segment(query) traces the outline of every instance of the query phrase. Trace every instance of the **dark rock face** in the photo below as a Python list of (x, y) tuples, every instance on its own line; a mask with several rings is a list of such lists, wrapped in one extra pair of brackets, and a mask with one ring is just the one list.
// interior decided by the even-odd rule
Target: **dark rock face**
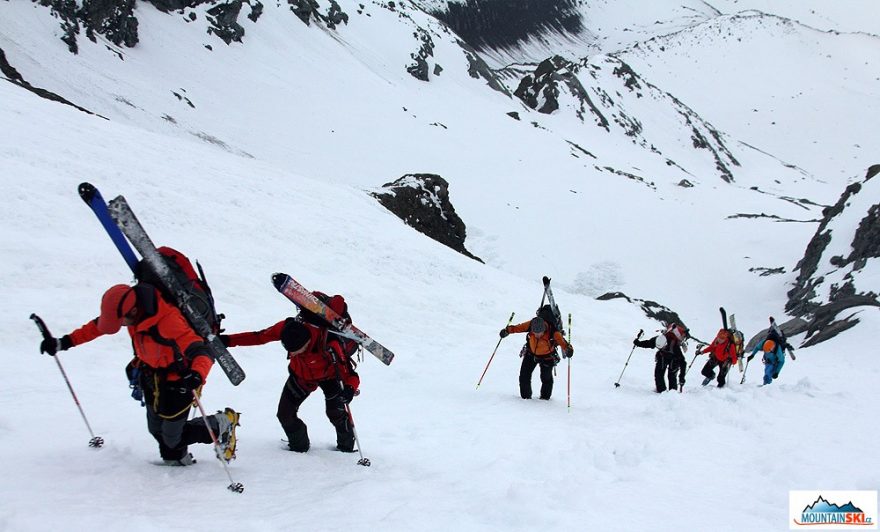
[[(866, 213), (856, 228), (841, 226), (837, 217), (847, 209), (850, 204), (860, 199), (864, 206), (865, 194), (875, 193), (877, 189), (876, 183), (867, 184), (880, 170), (880, 165), (873, 165), (868, 171), (864, 180), (847, 187), (836, 204), (823, 210), (823, 218), (815, 234), (807, 246), (804, 256), (794, 268), (799, 272), (793, 287), (788, 293), (787, 313), (803, 318), (809, 322), (807, 329), (808, 338), (804, 345), (813, 345), (831, 338), (857, 324), (859, 320), (853, 314), (840, 321), (836, 318), (839, 313), (849, 308), (864, 306), (880, 307), (880, 297), (872, 290), (859, 290), (856, 283), (859, 273), (867, 264), (869, 260), (880, 258), (880, 202), (869, 206)], [(832, 242), (832, 236), (836, 239), (850, 239), (848, 256), (828, 256), (827, 249)], [(817, 292), (823, 285), (827, 291), (827, 296), (821, 296)], [(829, 281), (825, 276), (833, 276), (836, 282)], [(823, 274), (818, 274), (821, 266)]]
[[(533, 74), (524, 76), (513, 94), (531, 108), (545, 114), (550, 114), (559, 108), (558, 98), (562, 89), (566, 90), (570, 93), (579, 101), (590, 109), (596, 120), (598, 126), (608, 130), (608, 120), (594, 103), (577, 77), (577, 73), (582, 65), (567, 60), (559, 56), (553, 56), (539, 63)], [(578, 111), (578, 116), (583, 120), (583, 112)]]
[[(782, 324), (777, 324), (782, 333), (788, 338), (808, 330), (809, 323), (801, 318), (794, 318)], [(751, 350), (760, 342), (764, 342), (766, 339), (770, 329), (769, 327), (754, 335), (745, 345), (744, 350), (747, 353), (751, 353)]]
[(119, 46), (134, 47), (138, 41), (138, 22), (133, 13), (135, 8), (135, 0), (84, 0), (79, 15), (86, 28), (86, 36), (94, 42), (96, 40), (95, 33), (102, 34), (110, 41)]
[(422, 81), (429, 81), (429, 66), (427, 62), (427, 57), (433, 57), (434, 43), (427, 31), (422, 28), (417, 28), (414, 35), (421, 44), (418, 50), (410, 55), (415, 62), (407, 66), (406, 70), (414, 77)]
[(471, 258), (483, 262), (465, 249), (466, 225), (456, 213), (449, 197), (448, 183), (440, 176), (432, 174), (407, 174), (393, 182), (383, 185), (384, 192), (372, 193), (382, 205), (403, 220), (406, 224), (429, 237)]
[(242, 0), (233, 0), (223, 4), (218, 4), (207, 11), (209, 21), (211, 25), (207, 31), (216, 35), (220, 38), (228, 45), (233, 41), (240, 42), (244, 34), (244, 29), (238, 22), (238, 18), (242, 5)]
[(295, 15), (307, 25), (310, 25), (311, 20), (324, 22), (329, 29), (334, 29), (341, 23), (348, 23), (349, 17), (340, 7), (335, 0), (329, 0), (330, 7), (325, 15), (320, 12), (320, 4), (315, 0), (287, 0), (291, 10)]
[(576, 8), (578, 0), (468, 0), (464, 2), (448, 2), (446, 10), (431, 13), (447, 24), (468, 43), (478, 50), (511, 47), (532, 37), (538, 37), (548, 32), (579, 33), (584, 29), (580, 14)]
[(489, 87), (510, 97), (510, 93), (494, 72), (471, 46), (463, 41), (457, 40), (457, 44), (461, 47), (469, 64), (468, 69), (468, 74), (473, 78), (477, 79), (481, 78), (485, 79)]
[(48, 90), (33, 86), (26, 80), (21, 75), (8, 61), (2, 48), (0, 48), (0, 71), (10, 82), (23, 88), (45, 99), (71, 106), (85, 113), (96, 116), (101, 116), (71, 102), (59, 95)]
[[(731, 183), (734, 179), (732, 168), (740, 164), (726, 146), (722, 134), (678, 99), (641, 78), (627, 63), (612, 55), (591, 57), (574, 62), (556, 55), (542, 61), (531, 71), (520, 66), (507, 67), (498, 71), (504, 76), (520, 80), (513, 94), (529, 107), (545, 114), (551, 114), (557, 111), (574, 113), (584, 124), (592, 123), (610, 133), (622, 132), (634, 143), (658, 155), (663, 155), (658, 146), (664, 146), (666, 133), (655, 128), (647, 132), (638, 117), (633, 114), (634, 100), (648, 99), (671, 109), (678, 115), (678, 121), (669, 121), (669, 126), (677, 128), (681, 134), (690, 134), (694, 149), (708, 152), (720, 178)], [(665, 164), (679, 166), (667, 158)]]
[(621, 292), (610, 292), (595, 298), (601, 301), (607, 301), (615, 299), (624, 299), (628, 302), (639, 306), (648, 318), (655, 320), (665, 325), (675, 323), (688, 327), (676, 312), (663, 305), (653, 301), (634, 298), (633, 299)]
[[(90, 41), (97, 42), (97, 35), (101, 35), (117, 46), (133, 47), (139, 42), (138, 31), (138, 21), (135, 15), (136, 0), (83, 0), (80, 8), (74, 0), (32, 0), (50, 8), (53, 16), (59, 19), (62, 31), (61, 39), (72, 53), (78, 53), (77, 37), (83, 29)], [(215, 34), (229, 45), (232, 41), (241, 42), (245, 30), (238, 22), (238, 17), (244, 3), (250, 6), (249, 18), (255, 22), (263, 12), (263, 4), (258, 0), (146, 0), (156, 8), (164, 12), (181, 11), (203, 4), (209, 4), (215, 6), (207, 11), (209, 24), (208, 33)], [(190, 20), (195, 20), (195, 14), (190, 12)], [(338, 4), (331, 0), (331, 4), (338, 8)]]

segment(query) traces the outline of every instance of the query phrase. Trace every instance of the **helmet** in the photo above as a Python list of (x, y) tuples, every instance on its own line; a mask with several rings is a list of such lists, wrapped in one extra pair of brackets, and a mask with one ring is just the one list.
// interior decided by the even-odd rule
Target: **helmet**
[(547, 329), (547, 324), (542, 318), (535, 317), (530, 321), (529, 330), (532, 334), (541, 335), (545, 333)]
[(660, 350), (666, 347), (668, 343), (667, 339), (665, 335), (666, 334), (660, 334), (656, 337), (655, 342), (655, 348), (659, 350)]
[(105, 292), (102, 298), (100, 315), (97, 321), (97, 327), (100, 332), (104, 334), (113, 334), (119, 331), (127, 314), (131, 312), (136, 305), (136, 293), (132, 286), (121, 284), (113, 286)]

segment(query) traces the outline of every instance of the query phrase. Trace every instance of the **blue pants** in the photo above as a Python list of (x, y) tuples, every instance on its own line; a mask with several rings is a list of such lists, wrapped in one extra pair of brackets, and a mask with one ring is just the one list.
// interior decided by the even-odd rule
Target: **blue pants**
[(766, 385), (771, 383), (780, 373), (785, 361), (785, 353), (783, 349), (777, 348), (776, 350), (764, 354), (763, 359), (764, 365), (765, 363), (763, 382)]

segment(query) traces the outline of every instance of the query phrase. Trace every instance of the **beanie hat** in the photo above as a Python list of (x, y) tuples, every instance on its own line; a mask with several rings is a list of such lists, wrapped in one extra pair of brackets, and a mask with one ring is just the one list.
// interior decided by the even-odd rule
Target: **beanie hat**
[(311, 339), (311, 334), (308, 327), (297, 321), (293, 320), (287, 320), (281, 331), (281, 340), (282, 344), (288, 352), (295, 352), (301, 350)]

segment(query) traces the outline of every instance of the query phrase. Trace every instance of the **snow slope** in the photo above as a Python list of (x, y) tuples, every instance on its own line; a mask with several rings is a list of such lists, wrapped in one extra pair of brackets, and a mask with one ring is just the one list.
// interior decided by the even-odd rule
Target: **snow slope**
[[(848, 424), (847, 431), (827, 431), (812, 419), (870, 419), (877, 369), (861, 346), (878, 323), (876, 313), (866, 316), (867, 325), (803, 353), (771, 388), (756, 388), (757, 371), (750, 372), (749, 384), (722, 389), (695, 387), (696, 368), (683, 395), (651, 393), (652, 354), (640, 350), (633, 358), (619, 389), (613, 389), (634, 329), (653, 327), (626, 305), (604, 303), (556, 289), (561, 307), (574, 315), (571, 412), (565, 409), (565, 378), (559, 378), (552, 402), (523, 401), (516, 395), (518, 337), (504, 341), (479, 391), (473, 388), (510, 309), (525, 318), (537, 302), (541, 286), (476, 263), (411, 232), (358, 191), (309, 179), (247, 158), (219, 154), (193, 140), (189, 144), (97, 119), (1, 84), (3, 120), (17, 132), (15, 141), (3, 136), (0, 167), (8, 192), (2, 229), (4, 305), (0, 321), (6, 371), (16, 376), (0, 391), (0, 449), (8, 458), (2, 488), (1, 527), (10, 530), (107, 528), (193, 530), (212, 524), (244, 530), (333, 529), (509, 530), (595, 528), (682, 529), (769, 530), (785, 528), (787, 489), (877, 488), (876, 425), (869, 423)], [(152, 466), (158, 459), (137, 404), (129, 399), (122, 371), (130, 349), (122, 335), (101, 339), (61, 355), (93, 428), (108, 441), (101, 451), (87, 448), (88, 435), (51, 360), (35, 352), (39, 336), (26, 317), (36, 310), (59, 335), (95, 315), (102, 289), (127, 278), (126, 267), (74, 191), (81, 180), (93, 180), (108, 196), (123, 191), (155, 239), (187, 250), (204, 263), (231, 331), (260, 327), (289, 314), (291, 308), (268, 284), (271, 271), (287, 269), (310, 287), (346, 294), (357, 323), (398, 353), (390, 368), (369, 358), (361, 367), (363, 394), (353, 405), (364, 453), (374, 461), (370, 469), (354, 465), (355, 457), (332, 452), (333, 430), (323, 418), (320, 398), (310, 398), (301, 412), (310, 427), (314, 449), (304, 456), (283, 451), (273, 409), (285, 375), (285, 358), (278, 345), (236, 350), (249, 378), (233, 389), (215, 369), (203, 397), (209, 409), (232, 405), (244, 412), (238, 459), (231, 466), (232, 476), (246, 486), (241, 496), (225, 492), (226, 479), (205, 445), (193, 449), (200, 463), (184, 470)], [(322, 205), (332, 200), (344, 214), (330, 218)], [(184, 176), (171, 191), (159, 176)], [(115, 139), (110, 151), (103, 138)]]
[[(880, 113), (876, 99), (864, 97), (880, 89), (880, 36), (861, 33), (824, 32), (787, 19), (755, 12), (720, 17), (688, 30), (652, 39), (618, 56), (655, 83), (688, 102), (699, 114), (736, 138), (767, 151), (790, 164), (796, 164), (819, 178), (840, 184), (874, 163), (879, 146), (872, 122)], [(702, 75), (685, 75), (681, 72), (698, 72)]]
[[(383, 20), (371, 35), (351, 31), (347, 56), (333, 34), (261, 18), (270, 30), (248, 32), (245, 44), (189, 60), (174, 47), (195, 51), (207, 37), (167, 15), (140, 8), (145, 39), (120, 62), (102, 46), (85, 45), (77, 58), (36, 33), (58, 31), (27, 2), (0, 3), (3, 49), (27, 79), (102, 113), (109, 121), (42, 99), (0, 79), (0, 176), (6, 192), (0, 227), (0, 287), (7, 303), (0, 310), (0, 358), (9, 377), (0, 391), (0, 451), (8, 458), (0, 491), (0, 530), (70, 529), (201, 530), (211, 525), (246, 530), (438, 530), (631, 529), (662, 530), (785, 530), (788, 489), (878, 489), (877, 425), (855, 421), (836, 431), (816, 420), (870, 420), (874, 415), (876, 365), (868, 346), (879, 323), (876, 309), (862, 311), (863, 323), (827, 343), (801, 351), (770, 388), (757, 388), (760, 366), (752, 363), (746, 385), (700, 388), (696, 362), (683, 395), (652, 393), (653, 352), (637, 350), (616, 390), (635, 330), (657, 328), (630, 304), (595, 301), (595, 295), (616, 289), (673, 306), (701, 339), (714, 335), (722, 303), (746, 333), (763, 328), (768, 312), (779, 316), (787, 290), (779, 276), (759, 277), (750, 267), (792, 265), (815, 229), (818, 207), (792, 203), (784, 197), (830, 197), (840, 191), (756, 155), (733, 186), (714, 178), (688, 190), (657, 179), (657, 188), (587, 168), (563, 139), (584, 127), (563, 113), (516, 122), (503, 113), (521, 108), (476, 80), (444, 74), (427, 86), (408, 77), (384, 32), (409, 33)], [(361, 469), (353, 456), (333, 452), (334, 436), (318, 395), (302, 409), (314, 446), (306, 456), (285, 452), (274, 411), (286, 371), (283, 349), (274, 345), (234, 350), (249, 377), (236, 389), (215, 368), (203, 396), (209, 410), (232, 406), (244, 412), (233, 476), (246, 486), (242, 496), (225, 491), (227, 480), (206, 445), (193, 448), (200, 464), (186, 469), (161, 468), (139, 406), (129, 398), (122, 370), (131, 353), (124, 335), (103, 338), (60, 355), (92, 426), (108, 443), (100, 451), (87, 448), (88, 434), (52, 360), (36, 352), (40, 337), (27, 316), (37, 311), (60, 336), (95, 316), (104, 289), (131, 276), (75, 190), (82, 180), (96, 184), (107, 198), (124, 193), (155, 241), (181, 248), (204, 264), (229, 331), (257, 329), (289, 315), (292, 307), (268, 283), (271, 272), (285, 270), (310, 288), (345, 294), (356, 323), (398, 354), (389, 368), (368, 357), (360, 368), (363, 394), (352, 404), (363, 451), (374, 466)], [(525, 321), (537, 307), (542, 274), (553, 276), (557, 302), (573, 316), (572, 409), (565, 409), (567, 365), (561, 365), (552, 402), (519, 400), (516, 385), (522, 336), (504, 340), (479, 391), (474, 386), (511, 311)], [(364, 191), (412, 170), (437, 170), (449, 180), (456, 209), (469, 225), (468, 247), (488, 262), (481, 265), (413, 232)], [(312, 51), (295, 57), (321, 74), (271, 68), (287, 38)], [(614, 142), (593, 134), (584, 147), (613, 154)], [(728, 215), (772, 213), (799, 223)], [(170, 94), (183, 88), (196, 108)]]
[[(443, 176), (451, 185), (451, 199), (468, 228), (467, 248), (496, 268), (533, 280), (543, 276), (551, 263), (556, 282), (573, 288), (592, 278), (600, 293), (616, 290), (673, 307), (690, 322), (713, 312), (729, 289), (715, 279), (705, 282), (690, 270), (710, 267), (735, 286), (751, 286), (760, 300), (781, 307), (785, 291), (776, 278), (758, 279), (748, 268), (794, 265), (813, 230), (805, 221), (819, 219), (819, 206), (792, 203), (780, 197), (808, 198), (819, 205), (840, 191), (724, 136), (742, 166), (734, 169), (737, 183), (728, 187), (717, 176), (715, 161), (682, 134), (665, 158), (651, 152), (650, 142), (666, 142), (662, 131), (681, 128), (681, 116), (668, 106), (670, 97), (641, 99), (603, 70), (608, 99), (653, 132), (648, 141), (634, 142), (621, 127), (608, 131), (561, 111), (549, 116), (529, 111), (520, 102), (488, 87), (485, 79), (470, 77), (465, 52), (441, 23), (414, 8), (391, 10), (381, 2), (366, 3), (363, 15), (356, 15), (351, 3), (344, 4), (353, 19), (336, 31), (303, 23), (283, 7), (269, 5), (256, 23), (241, 15), (246, 31), (243, 42), (226, 45), (205, 31), (205, 6), (167, 15), (145, 4), (137, 10), (141, 42), (132, 49), (109, 51), (105, 42), (80, 38), (80, 53), (73, 57), (58, 38), (58, 24), (42, 7), (21, 2), (0, 4), (4, 13), (0, 44), (12, 65), (33, 85), (51, 90), (113, 121), (186, 142), (196, 138), (218, 155), (234, 154), (315, 178), (372, 190), (407, 173), (428, 172)], [(719, 240), (749, 233), (787, 242), (760, 254), (719, 261), (711, 251)], [(444, 68), (426, 84), (405, 72), (423, 30), (435, 43), (431, 62)], [(702, 224), (688, 228), (682, 245), (664, 245), (670, 229), (696, 218)], [(772, 218), (728, 218), (742, 213), (775, 215), (794, 222), (779, 223)], [(657, 186), (652, 190), (618, 172), (641, 176)], [(707, 296), (696, 303), (683, 284)], [(697, 184), (693, 190), (676, 186), (684, 178)], [(696, 256), (682, 268), (680, 258), (684, 252)], [(647, 256), (654, 257), (651, 271), (641, 267)], [(595, 161), (570, 143), (595, 154)], [(257, 172), (248, 177), (264, 186)], [(506, 114), (519, 111), (520, 122)]]

